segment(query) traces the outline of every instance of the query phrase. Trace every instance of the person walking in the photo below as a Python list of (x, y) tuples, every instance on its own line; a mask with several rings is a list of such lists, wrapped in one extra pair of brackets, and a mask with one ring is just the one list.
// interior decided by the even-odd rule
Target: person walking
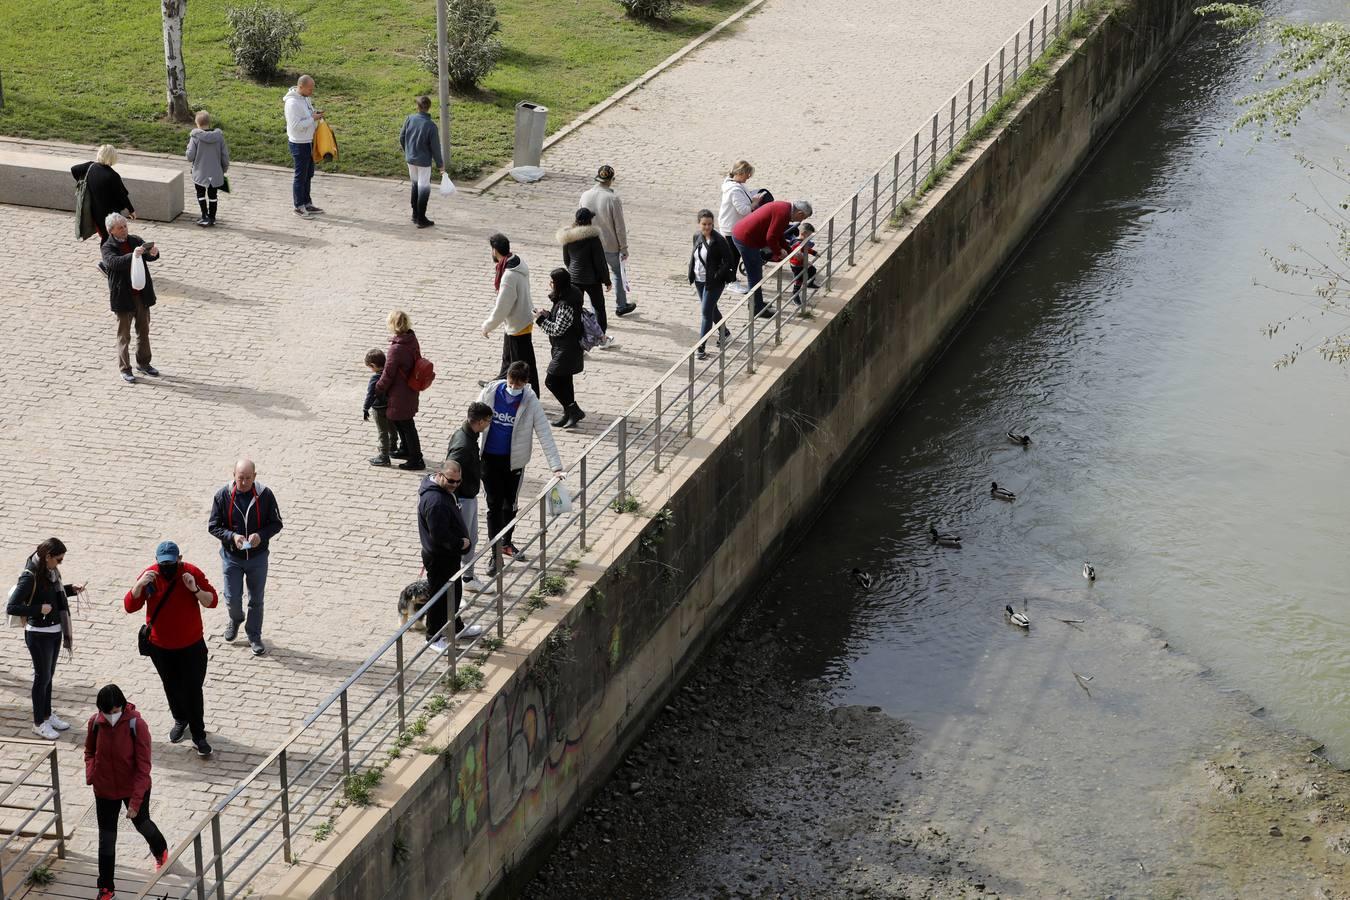
[(713, 227), (714, 216), (710, 209), (702, 209), (698, 215), (699, 231), (695, 233), (688, 269), (688, 280), (694, 286), (699, 299), (701, 315), (697, 359), (706, 360), (706, 336), (718, 325), (717, 343), (720, 348), (725, 335), (730, 333), (720, 324), (723, 319), (717, 304), (724, 287), (735, 277), (735, 257), (728, 240)]
[(761, 250), (770, 250), (771, 261), (776, 262), (784, 258), (790, 248), (785, 237), (785, 232), (792, 223), (803, 221), (812, 214), (812, 206), (807, 200), (791, 201), (771, 201), (762, 203), (737, 223), (732, 234), (733, 242), (745, 265), (748, 285), (754, 287), (754, 310), (757, 315), (772, 317), (773, 312), (766, 309), (760, 284), (762, 280), (764, 259)]
[(386, 355), (386, 363), (376, 384), (376, 391), (387, 399), (386, 418), (398, 432), (404, 460), (397, 468), (404, 470), (419, 471), (426, 468), (414, 419), (419, 409), (419, 393), (408, 384), (416, 361), (421, 358), (420, 347), (407, 313), (399, 309), (389, 312), (387, 324), (392, 336)]
[[(611, 287), (611, 278), (598, 227), (592, 224), (594, 214), (584, 206), (576, 211), (573, 225), (560, 229), (555, 236), (562, 249), (563, 262), (574, 286), (589, 298), (601, 331), (607, 333), (607, 321), (604, 299), (604, 290)], [(604, 339), (596, 349), (609, 349), (615, 345), (614, 339), (606, 334)]]
[(56, 740), (60, 733), (71, 726), (52, 712), (53, 681), (60, 650), (63, 644), (68, 654), (73, 654), (73, 631), (69, 610), (69, 598), (85, 591), (85, 585), (64, 585), (58, 568), (64, 560), (67, 548), (60, 539), (53, 537), (42, 542), (26, 562), (7, 603), (7, 614), (24, 619), (24, 638), (33, 666), (31, 696), (35, 734), (47, 740)]
[(426, 213), (431, 191), (432, 165), (444, 169), (440, 137), (437, 125), (430, 115), (431, 101), (428, 96), (419, 96), (416, 101), (417, 112), (407, 115), (400, 134), (399, 143), (404, 152), (409, 174), (411, 189), (412, 220), (419, 229), (432, 227), (435, 223), (427, 218)]
[(165, 540), (156, 547), (154, 564), (144, 570), (124, 598), (124, 609), (129, 615), (145, 608), (145, 619), (149, 626), (148, 643), (149, 655), (161, 680), (174, 722), (169, 734), (170, 743), (179, 743), (189, 729), (198, 756), (211, 756), (212, 749), (205, 736), (203, 687), (207, 671), (208, 654), (204, 638), (200, 608), (216, 608), (219, 596), (199, 568), (182, 560), (177, 543)]
[(312, 203), (311, 184), (315, 169), (313, 154), (314, 134), (319, 122), (324, 118), (324, 112), (314, 108), (311, 98), (315, 88), (314, 79), (308, 75), (301, 75), (294, 87), (290, 88), (283, 98), (283, 102), (288, 145), (294, 163), (293, 188), (293, 205), (296, 215), (308, 219), (324, 211)]
[[(501, 364), (497, 380), (504, 379), (510, 364), (519, 361), (528, 366), (528, 380), (537, 395), (540, 391), (537, 366), (532, 340), (534, 317), (530, 288), (528, 267), (517, 254), (512, 253), (509, 240), (504, 234), (496, 233), (488, 237), (495, 269), (494, 286), (497, 294), (493, 309), (480, 328), (485, 339), (500, 325), (505, 325)], [(488, 381), (479, 381), (480, 388), (487, 385)]]
[(601, 165), (595, 177), (596, 185), (582, 194), (579, 205), (588, 209), (594, 214), (594, 222), (599, 229), (607, 263), (613, 274), (616, 303), (616, 315), (624, 317), (636, 309), (636, 304), (628, 302), (626, 285), (623, 272), (623, 261), (628, 258), (628, 243), (622, 201), (612, 188), (615, 171), (610, 165)]
[[(278, 505), (271, 489), (257, 482), (255, 462), (244, 457), (236, 462), (232, 480), (215, 492), (208, 522), (209, 532), (220, 541), (225, 596), (229, 620), (224, 631), (224, 640), (234, 642), (242, 622), (253, 655), (262, 656), (267, 652), (261, 636), (264, 614), (264, 598), (269, 560), (269, 542), (283, 527)], [(241, 605), (245, 582), (249, 597), (247, 619)]]
[(112, 900), (115, 896), (116, 845), (119, 819), (124, 807), (128, 819), (146, 841), (158, 871), (166, 864), (169, 853), (168, 843), (150, 816), (151, 771), (152, 767), (150, 729), (134, 704), (130, 703), (116, 683), (100, 688), (96, 697), (97, 711), (88, 719), (84, 749), (86, 783), (93, 788), (98, 832), (98, 900)]
[(446, 458), (460, 464), (461, 480), (455, 492), (463, 515), (469, 544), (465, 554), (470, 560), (470, 565), (464, 576), (463, 586), (471, 591), (480, 592), (486, 588), (476, 575), (471, 561), (477, 548), (478, 525), (478, 498), (481, 488), (481, 456), (479, 438), (491, 423), (493, 410), (485, 404), (476, 401), (469, 404), (466, 419), (453, 435), (448, 446)]
[(448, 620), (451, 601), (446, 596), (453, 596), (454, 627), (456, 636), (471, 639), (484, 634), (485, 628), (477, 624), (467, 629), (458, 614), (462, 597), (462, 583), (458, 580), (450, 581), (461, 565), (462, 554), (468, 550), (471, 543), (466, 530), (464, 517), (455, 493), (461, 483), (462, 477), (459, 463), (447, 458), (437, 472), (425, 476), (419, 488), (418, 511), (418, 528), (430, 599), (424, 621), (426, 638), (432, 649), (441, 654), (449, 648), (448, 636), (441, 633)]
[(106, 223), (107, 216), (112, 213), (122, 213), (134, 219), (135, 210), (126, 187), (119, 173), (114, 168), (118, 158), (116, 148), (107, 143), (96, 148), (94, 161), (74, 165), (70, 170), (75, 181), (85, 180), (87, 193), (92, 210), (94, 226), (102, 242), (107, 240), (109, 235)]
[(377, 348), (372, 348), (364, 355), (364, 363), (371, 374), (368, 379), (366, 392), (363, 404), (363, 420), (369, 420), (373, 411), (377, 431), (378, 447), (377, 455), (367, 460), (372, 466), (387, 467), (391, 465), (391, 455), (402, 454), (397, 431), (387, 419), (386, 413), (388, 400), (375, 389), (386, 363), (386, 354)]
[(225, 174), (229, 167), (228, 147), (220, 128), (210, 129), (210, 117), (208, 111), (202, 110), (195, 115), (195, 128), (191, 131), (185, 157), (192, 163), (192, 178), (201, 215), (196, 224), (203, 227), (215, 226), (218, 201), (218, 190), (226, 186)]
[(116, 212), (108, 214), (105, 221), (108, 237), (101, 246), (101, 268), (106, 272), (110, 296), (110, 307), (117, 319), (117, 361), (122, 380), (131, 385), (137, 381), (131, 370), (130, 349), (131, 328), (134, 323), (137, 338), (136, 365), (139, 372), (150, 377), (157, 377), (161, 373), (153, 366), (150, 338), (150, 309), (156, 301), (152, 278), (147, 265), (144, 286), (138, 289), (133, 286), (132, 276), (133, 260), (138, 258), (144, 263), (159, 260), (159, 252), (154, 242), (146, 243), (140, 236), (130, 234), (127, 218)]
[[(550, 426), (538, 397), (527, 384), (528, 373), (523, 363), (517, 362), (509, 366), (506, 378), (491, 382), (483, 388), (478, 400), (492, 409), (492, 418), (482, 437), (482, 466), (483, 486), (486, 497), (488, 534), (495, 537), (516, 517), (516, 498), (532, 453), (533, 439), (536, 435), (554, 473), (562, 476), (564, 472)], [(506, 532), (501, 541), (501, 552), (507, 560), (521, 558), (512, 540), (512, 532)], [(495, 558), (489, 565), (488, 577), (495, 575)]]
[(740, 256), (729, 237), (737, 223), (752, 211), (752, 194), (745, 184), (754, 173), (754, 168), (748, 161), (739, 160), (734, 165), (723, 182), (721, 188), (721, 199), (717, 224), (717, 228), (721, 234), (728, 237), (728, 245), (733, 256), (732, 265), (733, 280), (726, 288), (738, 293), (744, 293), (747, 287), (738, 283), (737, 268), (740, 262)]
[(551, 424), (564, 428), (575, 427), (586, 415), (575, 400), (574, 376), (584, 370), (584, 352), (581, 345), (583, 330), (581, 318), (581, 294), (572, 284), (567, 270), (559, 267), (550, 273), (552, 287), (548, 296), (552, 303), (550, 310), (536, 309), (536, 324), (550, 337), (551, 355), (545, 383), (563, 408), (562, 417)]

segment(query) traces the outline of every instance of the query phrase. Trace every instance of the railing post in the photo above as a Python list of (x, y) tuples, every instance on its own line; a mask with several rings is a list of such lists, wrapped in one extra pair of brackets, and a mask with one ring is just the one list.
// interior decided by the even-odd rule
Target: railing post
[(661, 384), (657, 383), (654, 393), (655, 405), (655, 429), (653, 438), (654, 458), (654, 470), (658, 473), (662, 472), (661, 459), (662, 409), (662, 395)]
[[(287, 752), (284, 746), (279, 755), (279, 772), (281, 791), (281, 803), (284, 859), (288, 863), (293, 863), (288, 778), (287, 765)], [(400, 709), (402, 706), (402, 688), (400, 684)], [(400, 733), (402, 733), (402, 716), (400, 716)]]
[(400, 734), (406, 731), (405, 688), (405, 674), (404, 633), (399, 633), (396, 639), (396, 671), (398, 724)]
[(350, 758), (348, 703), (347, 692), (345, 688), (340, 694), (340, 719), (343, 773), (344, 777), (351, 777)]
[(1046, 40), (1048, 17), (1048, 2), (1043, 6), (1042, 13), (1041, 51), (1043, 54), (1046, 49)]
[(911, 183), (910, 196), (913, 197), (917, 195), (917, 173), (919, 146), (920, 135), (917, 130), (913, 139), (913, 150), (911, 176)]
[[(871, 228), (871, 239), (874, 243), (878, 240), (877, 235), (877, 231), (879, 199), (879, 171), (874, 173), (873, 182), (873, 194)], [(809, 267), (806, 263), (809, 261), (805, 252), (803, 255), (803, 276)], [(805, 285), (805, 276), (803, 279), (803, 285)]]
[(729, 340), (719, 340), (718, 345), (718, 403), (722, 405), (725, 401), (724, 397), (725, 383), (726, 353)]
[(627, 442), (626, 438), (627, 428), (627, 415), (620, 418), (618, 425), (618, 434), (619, 448), (618, 497), (620, 508), (624, 505), (627, 495)]
[[(696, 371), (695, 357), (692, 353), (688, 359), (687, 418), (687, 437), (694, 438), (694, 406)], [(714, 324), (720, 338), (721, 325), (719, 320)]]
[(898, 186), (900, 169), (899, 158), (899, 150), (897, 150), (893, 158), (893, 170), (892, 197), (890, 215), (894, 215), (899, 202), (898, 197)]
[(1035, 18), (1033, 14), (1029, 22), (1028, 39), (1027, 50), (1028, 48), (1028, 59), (1027, 63), (1028, 68), (1032, 67), (1035, 41), (1034, 36), (1034, 30)]
[[(496, 591), (497, 635), (499, 639), (504, 639), (504, 562), (500, 540), (493, 543), (493, 551)], [(584, 483), (584, 467), (585, 457), (583, 457), (583, 485)]]
[(1061, 31), (1061, 8), (1062, 0), (1056, 0), (1056, 7), (1055, 30), (1056, 37), (1058, 37)]
[[(776, 276), (775, 307), (775, 315), (774, 319), (775, 331), (775, 345), (781, 345), (782, 298), (783, 294), (783, 282), (784, 278), (783, 267), (781, 266), (777, 269)], [(801, 302), (799, 293), (797, 302)]]
[(1020, 32), (1014, 34), (1014, 55), (1012, 75), (1012, 79), (1015, 84), (1019, 76), (1020, 54)]
[[(751, 302), (747, 331), (747, 352), (748, 350), (746, 372), (753, 375), (755, 371), (754, 365), (755, 361), (755, 329), (759, 311), (754, 309), (754, 304)], [(761, 276), (760, 284), (762, 289), (763, 277)]]
[(996, 102), (1001, 99), (1004, 93), (1004, 79), (1005, 57), (1006, 47), (1001, 47), (999, 53), (998, 91)]
[(195, 871), (198, 900), (205, 900), (204, 867), (203, 853), (201, 833), (199, 831), (194, 837), (193, 841), (194, 845)]
[(949, 144), (948, 155), (952, 154), (954, 150), (954, 141), (957, 99), (957, 95), (953, 95), (950, 102), (949, 119)]
[(854, 265), (856, 234), (857, 206), (857, 194), (855, 192), (852, 198), (849, 231), (849, 242), (848, 263), (850, 267)]
[(211, 825), (217, 900), (226, 900), (223, 865), (221, 831), (218, 811), (212, 814)]
[(835, 218), (832, 215), (828, 222), (827, 239), (826, 272), (826, 279), (825, 283), (827, 292), (832, 289), (833, 259), (834, 233)]
[(539, 503), (538, 507), (540, 528), (539, 534), (540, 538), (539, 553), (539, 568), (541, 577), (547, 574), (547, 549), (548, 537), (547, 494), (539, 498)]
[(66, 859), (66, 850), (59, 778), (59, 768), (56, 748), (53, 746), (49, 755), (55, 819), (55, 825), (57, 833), (58, 851), (58, 859)]
[(970, 133), (972, 125), (973, 101), (973, 76), (968, 82), (967, 96), (965, 133), (968, 135)]
[(587, 520), (587, 469), (588, 457), (584, 453), (580, 460), (579, 475), (580, 479), (579, 496), (580, 508), (579, 512), (580, 528), (580, 543), (583, 554), (588, 543), (586, 534)]

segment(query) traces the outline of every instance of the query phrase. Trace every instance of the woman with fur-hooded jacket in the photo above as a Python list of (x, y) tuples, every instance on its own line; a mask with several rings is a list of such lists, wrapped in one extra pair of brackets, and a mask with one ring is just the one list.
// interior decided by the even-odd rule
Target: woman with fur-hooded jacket
[[(592, 224), (594, 214), (588, 209), (583, 207), (576, 212), (573, 225), (559, 230), (556, 237), (563, 250), (563, 263), (569, 274), (572, 285), (589, 298), (602, 332), (607, 332), (607, 318), (604, 301), (604, 290), (612, 286), (599, 229)], [(614, 340), (607, 336), (597, 349), (607, 349), (614, 345)]]

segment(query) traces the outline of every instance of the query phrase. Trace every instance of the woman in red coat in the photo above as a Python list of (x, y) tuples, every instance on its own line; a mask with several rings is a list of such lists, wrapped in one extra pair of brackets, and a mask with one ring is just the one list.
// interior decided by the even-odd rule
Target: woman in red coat
[(88, 721), (84, 753), (87, 783), (93, 786), (98, 827), (98, 900), (111, 900), (115, 894), (114, 878), (118, 820), (125, 805), (127, 817), (147, 842), (158, 871), (168, 858), (168, 844), (150, 817), (151, 761), (150, 729), (133, 704), (128, 703), (118, 685), (110, 684), (100, 689), (96, 699), (98, 710)]
[(386, 363), (375, 387), (376, 391), (387, 398), (386, 418), (397, 430), (406, 458), (397, 468), (405, 470), (422, 470), (426, 469), (414, 420), (419, 408), (419, 394), (407, 383), (415, 364), (421, 357), (419, 344), (406, 311), (396, 310), (389, 313), (387, 321), (388, 327), (393, 336), (386, 354)]

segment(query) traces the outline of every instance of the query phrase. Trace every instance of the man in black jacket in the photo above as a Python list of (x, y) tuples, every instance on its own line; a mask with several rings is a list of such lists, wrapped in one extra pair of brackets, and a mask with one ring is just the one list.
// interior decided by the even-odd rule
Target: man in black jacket
[[(459, 463), (461, 471), (461, 481), (455, 493), (459, 500), (469, 542), (465, 556), (472, 558), (477, 544), (478, 526), (477, 521), (478, 497), (481, 485), (480, 435), (488, 428), (494, 411), (484, 403), (476, 401), (469, 404), (466, 421), (456, 430), (449, 443), (446, 459)], [(476, 577), (471, 563), (462, 584), (471, 591), (480, 592), (484, 590), (484, 584)]]
[(427, 604), (425, 618), (426, 638), (436, 652), (443, 652), (450, 647), (446, 635), (439, 635), (448, 620), (448, 595), (452, 596), (455, 615), (454, 628), (459, 637), (471, 639), (482, 634), (485, 629), (481, 626), (465, 627), (458, 615), (463, 587), (458, 580), (451, 584), (451, 579), (461, 565), (461, 555), (468, 549), (470, 544), (458, 500), (454, 494), (462, 480), (460, 465), (452, 460), (445, 460), (437, 472), (425, 477), (419, 489), (418, 512), (418, 526), (422, 555), (431, 601)]
[[(256, 481), (256, 467), (253, 461), (245, 458), (236, 462), (233, 480), (222, 487), (215, 494), (208, 523), (209, 532), (220, 541), (225, 595), (229, 619), (224, 635), (226, 641), (234, 641), (243, 622), (253, 655), (260, 656), (267, 652), (261, 636), (263, 622), (265, 585), (268, 571), (269, 542), (283, 527), (277, 501), (269, 488)], [(246, 582), (249, 598), (247, 620), (243, 610), (242, 599)]]
[(129, 351), (131, 327), (134, 323), (137, 337), (136, 364), (140, 372), (155, 378), (160, 373), (151, 363), (150, 326), (150, 309), (156, 301), (151, 275), (147, 266), (144, 287), (135, 289), (132, 283), (133, 261), (138, 257), (144, 263), (160, 259), (154, 242), (146, 243), (138, 236), (128, 234), (128, 221), (119, 213), (110, 213), (105, 220), (109, 236), (101, 246), (101, 268), (107, 276), (110, 295), (110, 306), (118, 321), (117, 334), (117, 357), (122, 379), (132, 385), (136, 380), (132, 373)]

